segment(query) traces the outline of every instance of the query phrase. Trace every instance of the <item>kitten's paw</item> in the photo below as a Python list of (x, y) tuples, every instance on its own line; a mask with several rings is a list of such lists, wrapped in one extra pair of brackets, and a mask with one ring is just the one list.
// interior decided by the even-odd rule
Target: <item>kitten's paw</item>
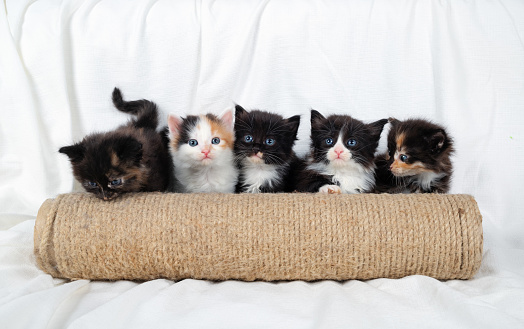
[(319, 189), (319, 193), (332, 194), (341, 194), (342, 192), (341, 188), (339, 186), (335, 185), (324, 185)]

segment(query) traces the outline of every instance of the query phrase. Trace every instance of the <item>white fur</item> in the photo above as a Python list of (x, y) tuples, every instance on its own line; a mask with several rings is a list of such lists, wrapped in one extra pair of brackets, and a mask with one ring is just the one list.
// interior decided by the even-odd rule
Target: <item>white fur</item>
[(446, 175), (445, 173), (425, 172), (423, 172), (413, 177), (413, 182), (414, 182), (419, 185), (422, 189), (427, 190), (429, 190), (433, 182), (440, 179)]
[[(221, 137), (219, 136), (212, 136), (211, 128), (206, 119), (199, 119), (200, 130), (195, 127), (189, 132), (189, 138), (198, 140), (198, 146), (192, 147), (186, 143), (179, 146), (176, 151), (171, 144), (170, 149), (175, 168), (175, 176), (180, 183), (182, 192), (193, 193), (217, 192), (226, 193), (233, 193), (237, 184), (238, 174), (234, 161), (234, 156), (232, 148), (223, 148), (219, 146), (225, 143), (221, 140), (218, 145), (213, 145), (211, 141), (213, 137)], [(211, 159), (202, 160), (205, 156), (201, 151), (205, 149), (210, 150), (209, 155)], [(170, 133), (170, 139), (174, 138), (173, 133)]]
[(281, 166), (276, 165), (266, 164), (262, 160), (255, 162), (246, 157), (243, 161), (243, 173), (244, 183), (247, 188), (246, 193), (260, 193), (260, 189), (262, 185), (267, 185), (271, 187), (275, 184), (281, 183), (280, 182), (281, 175), (280, 177), (278, 170)]
[[(353, 158), (351, 151), (344, 146), (342, 136), (339, 136), (337, 142), (327, 153), (328, 164), (322, 163), (311, 163), (308, 165), (308, 169), (316, 171), (324, 175), (333, 175), (332, 181), (340, 186), (341, 193), (354, 194), (370, 190), (375, 185), (374, 168), (367, 168), (356, 162)], [(331, 185), (324, 185), (319, 190), (319, 192), (327, 192)], [(338, 155), (337, 150), (340, 154), (340, 159), (337, 159)]]

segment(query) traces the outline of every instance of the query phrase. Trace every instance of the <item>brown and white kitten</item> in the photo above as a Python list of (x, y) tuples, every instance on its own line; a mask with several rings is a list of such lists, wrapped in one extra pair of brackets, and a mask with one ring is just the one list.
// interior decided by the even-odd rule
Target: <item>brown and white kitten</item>
[(240, 170), (239, 181), (236, 191), (240, 193), (265, 193), (288, 192), (294, 191), (296, 184), (296, 174), (303, 166), (303, 161), (299, 160), (293, 150), (300, 122), (300, 116), (298, 115), (285, 119), (281, 115), (258, 110), (247, 111), (239, 105), (235, 107), (235, 132), (236, 136), (235, 147), (235, 156)]
[(233, 110), (228, 110), (219, 117), (212, 114), (195, 116), (191, 114), (184, 119), (174, 115), (169, 115), (168, 120), (170, 143), (170, 150), (173, 160), (175, 177), (178, 182), (177, 190), (187, 193), (204, 193), (211, 192), (234, 193), (238, 177), (237, 169), (234, 163), (233, 146), (234, 141), (233, 122)]
[(402, 122), (390, 117), (391, 128), (388, 135), (388, 152), (377, 157), (376, 162), (377, 166), (376, 177), (378, 182), (374, 192), (399, 193), (445, 193), (449, 191), (452, 172), (452, 164), (449, 157), (453, 152), (453, 142), (442, 126), (420, 119), (409, 119)]
[(316, 110), (311, 110), (311, 150), (307, 160), (307, 167), (302, 173), (297, 186), (297, 192), (317, 192), (333, 194), (346, 193), (350, 194), (368, 192), (373, 190), (375, 183), (374, 171), (375, 167), (374, 160), (374, 154), (379, 143), (380, 135), (387, 120), (383, 119), (367, 124), (348, 115), (331, 115), (326, 118)]
[(122, 99), (122, 95), (119, 89), (115, 88), (112, 95), (113, 104), (118, 110), (137, 116), (113, 131), (102, 133), (94, 133), (87, 136), (80, 142), (60, 148), (59, 152), (67, 155), (71, 161), (74, 177), (81, 183), (85, 190), (104, 200), (111, 200), (125, 193), (144, 191), (164, 191), (168, 184), (170, 161), (167, 148), (160, 135), (156, 130), (158, 124), (157, 107), (154, 103), (145, 99), (127, 102)]

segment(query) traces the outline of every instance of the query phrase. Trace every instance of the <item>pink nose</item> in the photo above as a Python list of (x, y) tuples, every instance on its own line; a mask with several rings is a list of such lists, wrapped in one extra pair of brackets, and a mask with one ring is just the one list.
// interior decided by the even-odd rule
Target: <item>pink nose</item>
[(339, 157), (343, 152), (343, 150), (339, 149), (334, 150), (334, 151)]
[(201, 151), (204, 155), (206, 155), (207, 156), (210, 152), (211, 151), (206, 149)]

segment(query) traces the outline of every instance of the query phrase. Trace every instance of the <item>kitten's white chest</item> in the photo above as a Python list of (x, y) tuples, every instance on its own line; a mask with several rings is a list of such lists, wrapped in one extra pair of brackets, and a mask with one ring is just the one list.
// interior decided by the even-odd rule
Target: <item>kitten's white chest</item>
[(181, 184), (184, 192), (193, 193), (209, 193), (213, 192), (224, 193), (234, 193), (238, 177), (238, 173), (236, 168), (233, 163), (232, 155), (230, 156), (222, 155), (221, 159), (216, 159), (212, 165), (205, 166), (193, 163), (192, 165), (178, 157), (174, 158), (175, 170), (175, 175)]
[(333, 183), (338, 184), (343, 192), (341, 193), (354, 194), (369, 191), (373, 186), (375, 181), (374, 174), (372, 169), (368, 169), (353, 161), (349, 161), (345, 166), (334, 166), (330, 164), (316, 163), (308, 165), (308, 168), (316, 171), (324, 175), (331, 175)]
[(197, 193), (219, 192), (220, 193), (232, 193), (234, 192), (237, 179), (237, 175), (232, 166), (230, 167), (225, 167), (221, 168), (217, 167), (207, 168), (201, 168), (187, 177), (186, 188), (188, 192)]
[(343, 193), (353, 194), (356, 193), (360, 193), (368, 191), (372, 186), (374, 182), (374, 176), (372, 172), (370, 173), (360, 169), (356, 168), (350, 168), (342, 170), (334, 170), (333, 180), (336, 184), (337, 182), (341, 188)]
[(414, 179), (414, 182), (419, 185), (422, 189), (426, 190), (430, 189), (433, 182), (439, 179), (440, 179), (446, 175), (445, 173), (425, 172), (422, 173), (417, 175), (416, 175)]
[(254, 164), (245, 159), (243, 172), (244, 184), (246, 188), (246, 193), (260, 193), (261, 186), (267, 185), (269, 188), (280, 182), (280, 176), (276, 165), (269, 165), (264, 163), (258, 164)]

